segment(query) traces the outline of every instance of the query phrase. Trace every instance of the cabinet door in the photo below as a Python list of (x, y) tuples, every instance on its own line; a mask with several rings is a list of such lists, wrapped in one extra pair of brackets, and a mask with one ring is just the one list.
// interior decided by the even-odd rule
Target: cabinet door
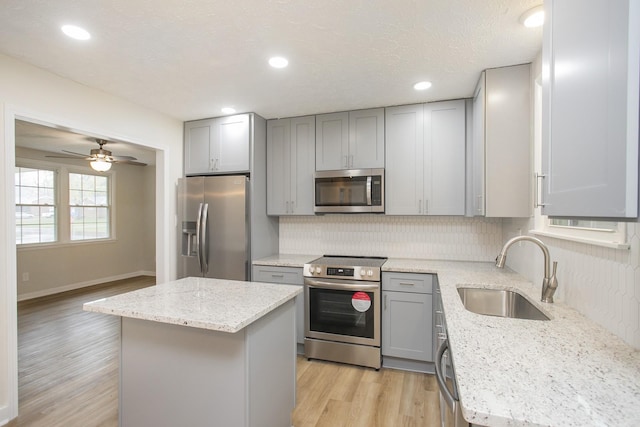
[(424, 158), (425, 200), (424, 213), (431, 215), (465, 215), (465, 203), (466, 165), (465, 160), (466, 150), (466, 116), (464, 100), (455, 100), (442, 102), (427, 103), (424, 107)]
[(383, 356), (391, 356), (420, 361), (433, 361), (432, 338), (432, 295), (401, 292), (383, 291), (382, 340), (381, 350)]
[(289, 214), (298, 215), (314, 215), (314, 178), (315, 156), (315, 116), (291, 118), (290, 134), (290, 168), (289, 181), (290, 195)]
[(485, 166), (485, 72), (482, 72), (474, 94), (473, 102), (472, 137), (472, 186), (471, 190), (472, 194), (470, 210), (469, 214), (475, 216), (483, 216), (485, 213), (485, 180), (484, 182)]
[[(543, 76), (543, 104), (546, 112), (543, 116), (543, 172), (544, 176), (543, 214), (559, 216), (619, 218), (638, 217), (638, 168), (639, 66), (638, 53), (640, 49), (640, 5), (637, 1), (577, 0), (545, 1), (545, 21), (543, 43)], [(580, 18), (576, 19), (576, 10), (580, 10)]]
[(212, 143), (213, 167), (213, 172), (248, 172), (250, 169), (249, 165), (250, 157), (250, 118), (248, 114), (237, 115), (215, 119), (213, 128)]
[(385, 160), (386, 164), (385, 175), (385, 213), (389, 215), (410, 215), (423, 214), (424, 198), (424, 181), (423, 177), (424, 157), (424, 146), (423, 142), (424, 128), (424, 121), (423, 104), (385, 108)]
[(184, 148), (184, 163), (185, 175), (201, 174), (210, 172), (210, 156), (211, 132), (213, 120), (203, 120), (199, 121), (189, 122), (185, 123)]
[(349, 116), (348, 112), (325, 114), (316, 116), (316, 170), (339, 170), (348, 168), (349, 120)]
[(291, 180), (290, 171), (290, 149), (291, 119), (267, 120), (267, 215), (286, 215), (288, 213), (288, 204), (290, 200), (290, 186)]
[(531, 185), (533, 176), (531, 163), (532, 143), (532, 128), (531, 67), (529, 63), (515, 66), (503, 67), (486, 70), (485, 85), (486, 90), (485, 113), (485, 168), (485, 211), (487, 217), (527, 217), (531, 215), (532, 204)]
[[(280, 284), (298, 285), (303, 286), (302, 268), (254, 265), (252, 269), (252, 281), (257, 282), (275, 283)], [(304, 344), (304, 295), (303, 293), (296, 296), (296, 338), (298, 344)]]
[(361, 110), (349, 112), (349, 139), (348, 164), (349, 168), (357, 169), (366, 168), (384, 168), (385, 164), (384, 151), (384, 108)]

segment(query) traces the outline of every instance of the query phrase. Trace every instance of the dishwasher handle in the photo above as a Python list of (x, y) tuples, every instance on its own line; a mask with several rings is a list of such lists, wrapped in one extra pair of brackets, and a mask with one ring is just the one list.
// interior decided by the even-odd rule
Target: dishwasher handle
[(442, 369), (442, 361), (444, 354), (449, 348), (449, 343), (447, 338), (441, 344), (437, 351), (435, 368), (436, 372), (436, 378), (441, 394), (443, 398), (447, 404), (453, 411), (455, 413), (456, 406), (459, 400), (457, 393), (455, 389), (455, 379), (452, 379), (454, 383), (453, 394), (449, 391), (445, 381), (445, 376)]

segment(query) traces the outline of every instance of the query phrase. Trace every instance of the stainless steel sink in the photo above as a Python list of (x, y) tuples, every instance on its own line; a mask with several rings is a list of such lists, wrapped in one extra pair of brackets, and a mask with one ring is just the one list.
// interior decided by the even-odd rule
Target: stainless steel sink
[(469, 288), (457, 288), (462, 302), (466, 309), (477, 314), (513, 318), (535, 320), (551, 320), (522, 295), (514, 291), (497, 289)]

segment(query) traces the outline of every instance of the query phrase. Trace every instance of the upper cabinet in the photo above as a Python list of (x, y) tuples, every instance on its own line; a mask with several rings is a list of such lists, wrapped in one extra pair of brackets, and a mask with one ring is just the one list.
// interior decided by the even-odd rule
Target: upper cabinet
[(466, 113), (464, 99), (423, 104), (411, 105), (385, 108), (386, 132), (385, 144), (386, 150), (386, 166), (385, 173), (386, 191), (385, 196), (386, 200), (385, 213), (391, 215), (465, 215), (465, 167)]
[(315, 161), (315, 116), (308, 116), (285, 119), (271, 120), (267, 121), (267, 215), (314, 215), (314, 186), (313, 182)]
[(617, 218), (636, 218), (638, 214), (638, 131), (639, 103), (640, 1), (578, 0), (549, 1), (545, 2), (545, 19), (542, 75), (544, 112), (542, 120), (542, 214), (555, 216)]
[(316, 116), (316, 170), (329, 170), (375, 168), (381, 168), (385, 166), (384, 149), (384, 108), (364, 110), (326, 114)]
[(185, 175), (191, 175), (245, 172), (249, 172), (250, 168), (250, 114), (245, 114), (193, 121), (185, 123)]
[(529, 63), (521, 65), (489, 69), (482, 73), (473, 98), (472, 143), (472, 159), (469, 163), (473, 177), (471, 187), (472, 196), (469, 200), (469, 215), (493, 217), (527, 217), (531, 215), (532, 145), (532, 127), (531, 68)]

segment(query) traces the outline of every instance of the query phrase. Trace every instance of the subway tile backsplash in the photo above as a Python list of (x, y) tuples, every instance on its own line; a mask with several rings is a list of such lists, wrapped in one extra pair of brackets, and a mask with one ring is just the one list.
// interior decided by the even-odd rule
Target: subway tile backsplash
[(492, 219), (456, 217), (431, 217), (391, 216), (360, 214), (356, 215), (340, 215), (280, 217), (280, 252), (288, 254), (324, 254), (370, 256), (383, 256), (399, 258), (420, 258), (471, 261), (493, 261), (502, 246), (502, 219)]

